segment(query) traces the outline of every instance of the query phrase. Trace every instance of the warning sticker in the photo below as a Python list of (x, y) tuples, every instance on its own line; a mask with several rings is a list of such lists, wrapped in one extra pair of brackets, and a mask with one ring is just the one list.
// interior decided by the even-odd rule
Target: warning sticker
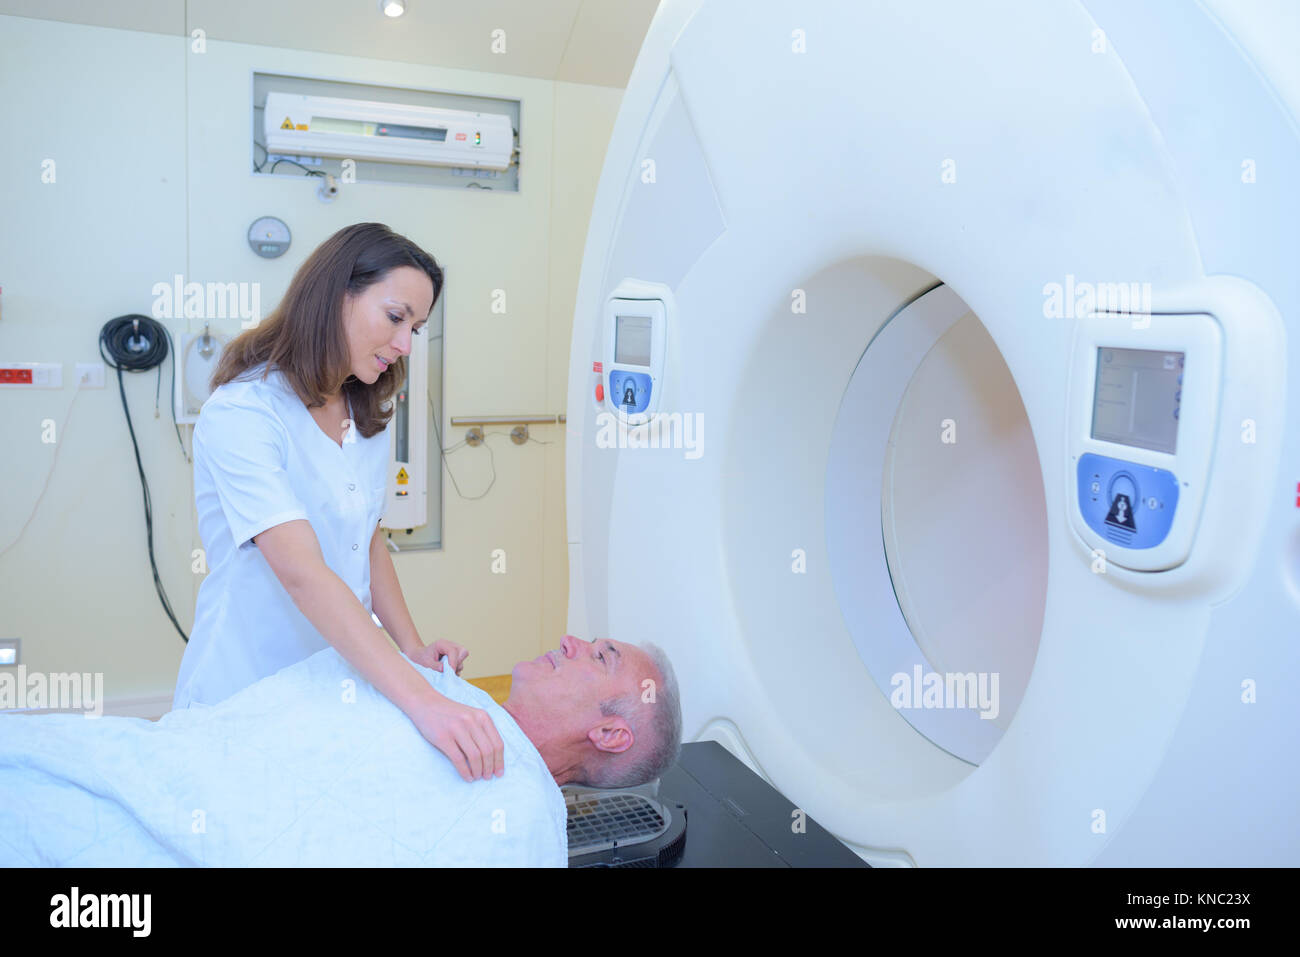
[(297, 124), (296, 129), (300, 131), (308, 131), (308, 124)]
[(1104, 522), (1108, 524), (1131, 531), (1136, 531), (1136, 527), (1132, 512), (1132, 504), (1127, 495), (1121, 493), (1116, 495)]
[(282, 130), (294, 130), (294, 125), (290, 117), (286, 116), (279, 128)]
[(408, 474), (404, 468), (399, 468), (399, 471), (397, 475), (396, 482), (399, 485), (403, 485), (408, 484), (409, 480)]

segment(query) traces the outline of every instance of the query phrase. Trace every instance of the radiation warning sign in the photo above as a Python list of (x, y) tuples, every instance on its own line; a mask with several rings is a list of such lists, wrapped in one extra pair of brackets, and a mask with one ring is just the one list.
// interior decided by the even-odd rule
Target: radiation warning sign
[(282, 130), (294, 130), (294, 125), (290, 117), (286, 116), (281, 124), (279, 128)]
[(396, 483), (399, 485), (405, 485), (409, 483), (409, 476), (404, 468), (400, 468), (396, 478)]

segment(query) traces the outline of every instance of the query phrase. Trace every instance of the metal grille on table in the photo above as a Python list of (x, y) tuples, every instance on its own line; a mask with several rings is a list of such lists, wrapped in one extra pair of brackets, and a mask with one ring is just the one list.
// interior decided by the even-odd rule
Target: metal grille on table
[(569, 810), (567, 826), (570, 857), (649, 840), (663, 833), (669, 827), (668, 812), (638, 794), (610, 793), (577, 802)]

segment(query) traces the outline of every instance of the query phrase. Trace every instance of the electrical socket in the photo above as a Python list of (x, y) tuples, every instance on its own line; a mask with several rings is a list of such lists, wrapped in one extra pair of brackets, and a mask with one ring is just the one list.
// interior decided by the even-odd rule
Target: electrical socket
[(101, 362), (91, 362), (89, 363), (77, 363), (76, 369), (79, 388), (105, 388), (105, 365)]

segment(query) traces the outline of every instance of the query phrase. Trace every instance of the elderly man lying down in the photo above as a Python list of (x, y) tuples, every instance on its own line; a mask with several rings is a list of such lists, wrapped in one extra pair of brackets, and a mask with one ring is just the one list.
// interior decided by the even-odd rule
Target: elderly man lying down
[(504, 743), (504, 776), (467, 782), (397, 707), (367, 683), (332, 647), (247, 688), (219, 704), (172, 711), (158, 720), (69, 714), (0, 716), (0, 865), (142, 866), (207, 865), (230, 866), (566, 866), (566, 810), (559, 784), (574, 782), (600, 787), (632, 786), (658, 777), (675, 761), (680, 747), (681, 719), (671, 666), (658, 649), (604, 640), (588, 643), (566, 635), (559, 649), (514, 667), (511, 694), (503, 706), (455, 674), (451, 659), (442, 658), (442, 672), (414, 665), (441, 695), (488, 712)]

